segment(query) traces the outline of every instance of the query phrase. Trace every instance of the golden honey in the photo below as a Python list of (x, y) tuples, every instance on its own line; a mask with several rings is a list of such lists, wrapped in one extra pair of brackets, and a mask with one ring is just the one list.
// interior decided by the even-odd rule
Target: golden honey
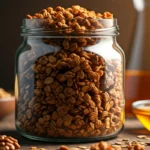
[(133, 117), (132, 107), (132, 103), (135, 101), (140, 100), (145, 100), (150, 98), (149, 86), (150, 84), (150, 71), (137, 71), (133, 70), (131, 71), (127, 70), (126, 73), (126, 77), (125, 86), (126, 84), (125, 90), (126, 104), (125, 109), (126, 113), (126, 117)]
[(141, 101), (141, 103), (133, 105), (133, 111), (137, 118), (146, 129), (150, 131), (150, 100), (146, 100), (142, 102), (145, 102), (143, 104)]

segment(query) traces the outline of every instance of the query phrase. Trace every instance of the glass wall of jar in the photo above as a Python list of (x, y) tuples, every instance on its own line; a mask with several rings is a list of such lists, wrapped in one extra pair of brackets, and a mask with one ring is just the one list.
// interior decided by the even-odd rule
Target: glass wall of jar
[(46, 20), (38, 19), (25, 19), (22, 29), (23, 31), (21, 35), (24, 37), (23, 43), (16, 53), (16, 80), (15, 84), (16, 94), (16, 101), (17, 105), (16, 110), (16, 125), (17, 131), (26, 137), (33, 139), (54, 142), (70, 142), (93, 141), (115, 137), (122, 129), (124, 124), (124, 106), (125, 102), (124, 97), (124, 66), (125, 62), (124, 53), (117, 43), (116, 38), (118, 34), (117, 19), (94, 20), (102, 26), (95, 30), (77, 32), (68, 28), (64, 28), (56, 30), (51, 30), (46, 26), (47, 22)]

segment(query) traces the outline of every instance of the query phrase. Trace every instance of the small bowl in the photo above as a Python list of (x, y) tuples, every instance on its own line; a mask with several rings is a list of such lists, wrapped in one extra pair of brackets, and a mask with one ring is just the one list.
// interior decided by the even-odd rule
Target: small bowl
[(0, 98), (0, 119), (1, 119), (11, 113), (15, 110), (15, 97), (10, 97), (8, 98)]
[(150, 131), (150, 100), (138, 100), (140, 101), (133, 102), (132, 105), (132, 110), (134, 114), (135, 114), (137, 118), (146, 129)]

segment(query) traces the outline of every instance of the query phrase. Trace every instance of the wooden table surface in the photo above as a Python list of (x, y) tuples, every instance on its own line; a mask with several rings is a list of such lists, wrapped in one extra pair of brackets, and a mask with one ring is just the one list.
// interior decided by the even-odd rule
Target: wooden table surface
[[(16, 132), (15, 128), (14, 119), (15, 121), (14, 113), (13, 113), (4, 118), (0, 120), (0, 132), (1, 136), (3, 134), (12, 136), (16, 138), (19, 142), (21, 146), (21, 150), (29, 150), (29, 149), (31, 146), (35, 146), (39, 148), (44, 148), (47, 150), (55, 150), (59, 148), (61, 146), (59, 145), (64, 145), (64, 144), (71, 148), (74, 148), (82, 145), (83, 146), (90, 147), (90, 146), (95, 143), (77, 143), (73, 144), (59, 143), (54, 143), (42, 142), (30, 140), (21, 136), (20, 134)], [(143, 126), (139, 123), (137, 119), (126, 119), (125, 126), (124, 130), (123, 130), (116, 138), (106, 141), (112, 144), (120, 138), (128, 138), (132, 141), (133, 140), (137, 140), (136, 136), (139, 135), (143, 135), (143, 134), (148, 136), (149, 138), (150, 136), (150, 132), (143, 128)], [(150, 150), (150, 146), (146, 146), (146, 149), (144, 150)], [(125, 150), (127, 149), (122, 149)]]

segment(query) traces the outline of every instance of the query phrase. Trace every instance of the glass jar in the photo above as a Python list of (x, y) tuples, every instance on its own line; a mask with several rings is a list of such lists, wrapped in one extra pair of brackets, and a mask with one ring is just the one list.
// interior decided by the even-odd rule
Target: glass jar
[(67, 29), (63, 29), (51, 30), (43, 28), (44, 21), (41, 19), (26, 19), (23, 24), (22, 31), (22, 35), (24, 39), (23, 43), (16, 53), (16, 78), (15, 83), (16, 105), (16, 127), (18, 132), (24, 136), (32, 139), (53, 142), (76, 142), (95, 141), (103, 139), (107, 139), (115, 137), (123, 129), (124, 121), (124, 107), (125, 103), (124, 96), (124, 70), (125, 58), (122, 50), (117, 43), (116, 38), (118, 34), (117, 19), (104, 19), (96, 20), (104, 27), (102, 28), (85, 32), (71, 32)]

